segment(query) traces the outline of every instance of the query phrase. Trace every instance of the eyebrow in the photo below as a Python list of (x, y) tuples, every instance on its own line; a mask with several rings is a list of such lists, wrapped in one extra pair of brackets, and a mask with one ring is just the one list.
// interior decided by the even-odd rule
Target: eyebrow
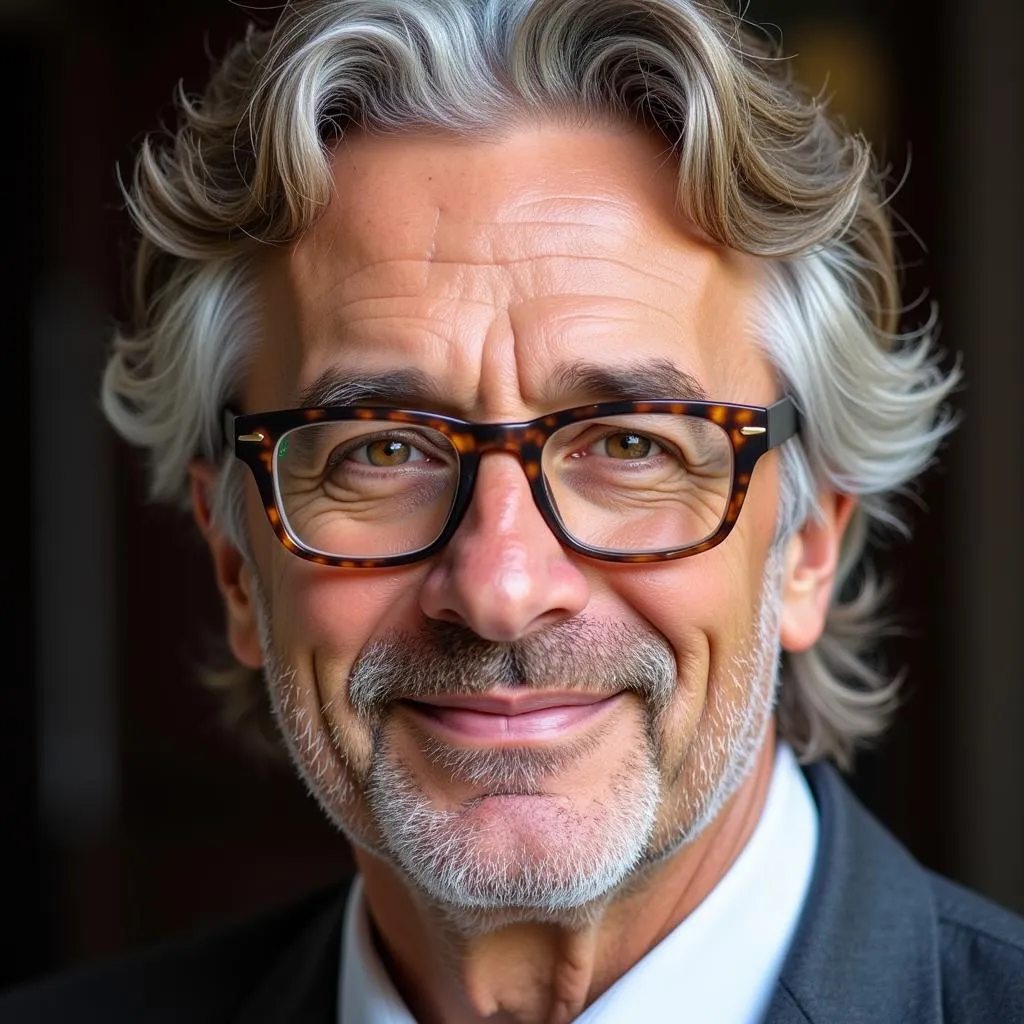
[(312, 408), (330, 405), (356, 405), (435, 406), (441, 404), (441, 390), (437, 383), (421, 371), (412, 368), (376, 373), (368, 373), (329, 368), (299, 394), (300, 408)]
[[(598, 401), (622, 401), (651, 399), (708, 400), (707, 393), (696, 377), (681, 370), (667, 359), (637, 360), (611, 365), (600, 364), (582, 360), (555, 364), (541, 395), (545, 404), (563, 406)], [(415, 368), (373, 373), (328, 368), (300, 393), (299, 402), (301, 409), (332, 405), (383, 405), (412, 408), (444, 408), (451, 405), (449, 388), (447, 400), (442, 383)]]
[(708, 401), (707, 392), (696, 377), (679, 369), (668, 359), (637, 360), (611, 365), (599, 364), (581, 360), (559, 364), (550, 377), (552, 383), (547, 390), (554, 390), (560, 395), (580, 395), (592, 400), (620, 401), (654, 399), (675, 399), (683, 401)]

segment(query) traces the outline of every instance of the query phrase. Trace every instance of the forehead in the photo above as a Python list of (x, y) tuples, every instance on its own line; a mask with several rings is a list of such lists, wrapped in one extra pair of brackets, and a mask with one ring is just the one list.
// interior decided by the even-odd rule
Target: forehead
[[(549, 395), (557, 368), (575, 363), (669, 362), (714, 390), (723, 378), (743, 377), (743, 361), (758, 360), (748, 320), (757, 276), (755, 261), (709, 242), (678, 213), (675, 164), (661, 143), (634, 129), (523, 127), (499, 139), (483, 140), (431, 134), (391, 137), (349, 136), (333, 153), (334, 196), (318, 222), (289, 249), (273, 253), (262, 268), (261, 294), (267, 327), (249, 389), (254, 407), (293, 403), (323, 375), (414, 368), (443, 384), (444, 398), (458, 412), (488, 412), (517, 404), (558, 404), (571, 396)], [(716, 399), (755, 400), (749, 395), (717, 395)]]

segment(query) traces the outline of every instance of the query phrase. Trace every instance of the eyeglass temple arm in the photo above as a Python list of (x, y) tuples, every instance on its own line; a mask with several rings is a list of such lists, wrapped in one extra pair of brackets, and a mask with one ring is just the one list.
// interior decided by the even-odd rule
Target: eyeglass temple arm
[(234, 453), (235, 449), (235, 419), (239, 414), (231, 406), (226, 406), (222, 408), (221, 416), (222, 442), (225, 447), (225, 452)]
[(800, 426), (800, 414), (793, 399), (789, 396), (785, 396), (767, 408), (767, 446), (773, 449), (799, 432)]

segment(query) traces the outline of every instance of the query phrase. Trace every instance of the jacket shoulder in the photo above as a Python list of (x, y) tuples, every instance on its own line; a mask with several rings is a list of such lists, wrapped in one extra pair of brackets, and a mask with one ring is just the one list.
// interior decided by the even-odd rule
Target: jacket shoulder
[(1024, 918), (941, 876), (930, 875), (938, 923), (944, 1017), (952, 1021), (1024, 1021)]
[(82, 1024), (130, 1022), (157, 1024), (186, 1021), (201, 1024), (231, 1020), (278, 962), (282, 950), (301, 942), (309, 932), (339, 934), (334, 956), (340, 957), (340, 926), (345, 894), (336, 886), (245, 920), (96, 965), (66, 971), (0, 994), (0, 1024), (50, 1024), (71, 1019)]
[(768, 1018), (771, 1024), (832, 1024), (837, 1021), (864, 1024), (901, 1024), (914, 1020), (950, 1024), (1024, 1024), (1024, 922), (1019, 916), (948, 880), (928, 871), (866, 810), (832, 767), (818, 762), (804, 769), (819, 811), (819, 845), (814, 877)]

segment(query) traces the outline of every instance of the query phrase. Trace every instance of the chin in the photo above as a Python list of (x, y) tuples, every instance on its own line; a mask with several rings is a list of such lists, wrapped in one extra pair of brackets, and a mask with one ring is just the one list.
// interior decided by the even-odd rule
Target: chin
[(375, 759), (368, 782), (367, 800), (381, 838), (380, 851), (428, 902), (482, 926), (486, 920), (545, 920), (583, 913), (600, 904), (621, 887), (644, 858), (657, 819), (660, 779), (649, 747), (627, 758), (606, 780), (599, 798), (502, 791), (481, 792), (454, 808), (441, 808), (427, 793), (419, 776), (385, 744)]

